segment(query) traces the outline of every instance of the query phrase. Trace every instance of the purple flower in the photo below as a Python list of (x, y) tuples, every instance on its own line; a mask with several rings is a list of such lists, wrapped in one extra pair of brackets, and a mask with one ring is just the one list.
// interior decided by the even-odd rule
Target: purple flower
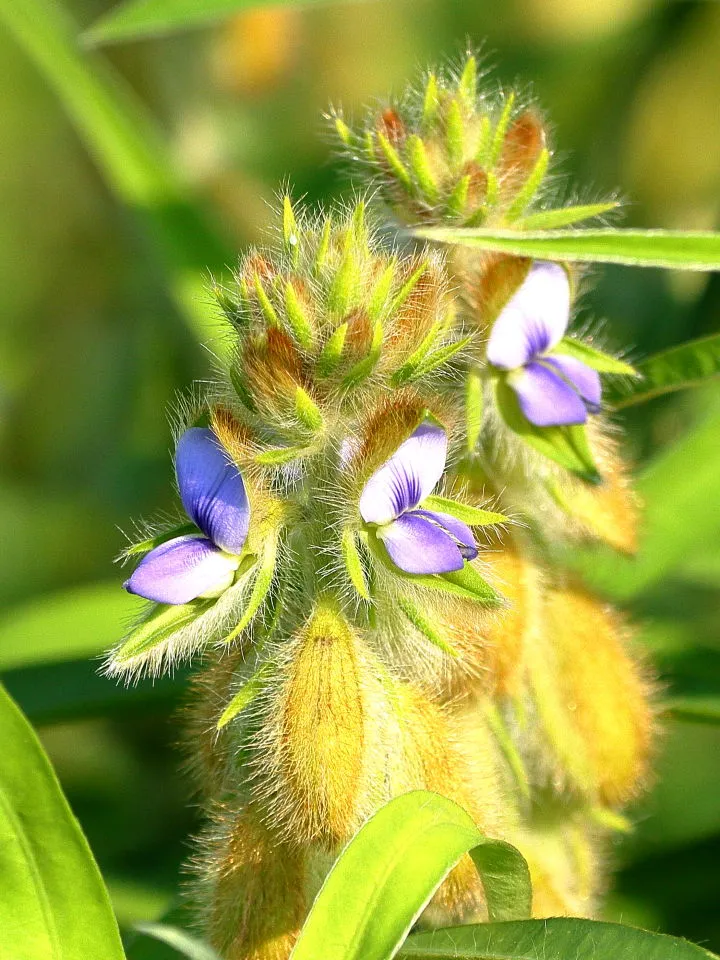
[(599, 413), (601, 396), (601, 382), (597, 372), (576, 358), (552, 352), (566, 334), (570, 313), (570, 288), (566, 271), (557, 264), (539, 261), (533, 264), (524, 282), (503, 309), (493, 326), (488, 343), (487, 358), (493, 366), (509, 372), (508, 383), (516, 393), (521, 410), (529, 422), (540, 427), (586, 423), (588, 413)]
[(360, 513), (365, 522), (377, 526), (376, 535), (382, 540), (393, 563), (403, 571), (413, 574), (440, 574), (462, 569), (465, 559), (474, 559), (478, 553), (472, 532), (468, 526), (449, 514), (419, 508), (422, 501), (431, 494), (444, 472), (447, 453), (447, 438), (444, 429), (426, 420), (400, 446), (390, 459), (373, 474), (364, 487), (359, 504)]
[(212, 430), (205, 428), (190, 428), (179, 439), (176, 456), (176, 476), (182, 503), (189, 517), (203, 534), (182, 536), (163, 543), (146, 555), (124, 585), (129, 592), (164, 604), (183, 604), (201, 596), (218, 595), (232, 583), (248, 533), (250, 508), (241, 474)]

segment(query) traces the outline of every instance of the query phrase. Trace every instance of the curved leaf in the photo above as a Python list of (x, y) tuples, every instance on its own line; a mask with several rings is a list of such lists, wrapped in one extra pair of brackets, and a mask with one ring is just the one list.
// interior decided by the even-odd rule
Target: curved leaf
[[(84, 36), (86, 42), (93, 45), (164, 34), (176, 30), (206, 25), (239, 12), (268, 4), (268, 0), (200, 0), (130, 0), (119, 5), (95, 24)], [(302, 0), (306, 4), (313, 0)], [(287, 4), (294, 0), (285, 0)]]
[(412, 925), (449, 871), (466, 851), (470, 853), (482, 877), (490, 915), (494, 920), (529, 916), (531, 896), (528, 866), (519, 852), (511, 845), (484, 837), (464, 810), (448, 799), (426, 791), (416, 791), (394, 799), (368, 821), (341, 854), (318, 895), (291, 956), (295, 960), (387, 960), (394, 956)]
[(641, 403), (663, 394), (704, 384), (720, 375), (720, 333), (675, 347), (652, 356), (635, 366), (642, 379), (635, 383), (624, 383), (614, 388), (610, 400), (615, 410)]
[(174, 171), (170, 153), (149, 116), (107, 64), (100, 59), (82, 55), (76, 43), (77, 29), (60, 5), (49, 0), (0, 0), (0, 16), (59, 98), (71, 120), (116, 195), (141, 215), (150, 237), (165, 263), (169, 276), (169, 288), (179, 310), (195, 335), (203, 342), (216, 337), (220, 328), (206, 293), (208, 270), (222, 272), (233, 257), (209, 226), (201, 210), (188, 199), (187, 191)]
[(52, 768), (34, 732), (10, 697), (0, 687), (0, 728), (3, 732), (3, 748), (0, 752), (0, 873), (4, 890), (0, 899), (0, 956), (22, 960), (125, 960), (117, 926), (103, 882), (86, 840), (65, 798)]
[(508, 518), (502, 514), (485, 510), (453, 499), (431, 494), (423, 501), (423, 507), (428, 509), (447, 513), (471, 526), (480, 526), (500, 524), (508, 522)]
[(143, 923), (136, 926), (137, 932), (166, 945), (174, 950), (178, 956), (184, 957), (188, 960), (222, 960), (213, 948), (186, 931), (179, 927), (164, 923)]
[(557, 230), (526, 232), (477, 228), (429, 228), (415, 231), (413, 235), (431, 241), (548, 260), (613, 263), (635, 266), (656, 267), (703, 271), (720, 269), (720, 233), (683, 231), (616, 229)]
[(571, 918), (548, 919), (454, 927), (409, 936), (399, 956), (406, 958), (473, 960), (631, 960), (712, 960), (713, 955), (688, 941), (615, 923)]

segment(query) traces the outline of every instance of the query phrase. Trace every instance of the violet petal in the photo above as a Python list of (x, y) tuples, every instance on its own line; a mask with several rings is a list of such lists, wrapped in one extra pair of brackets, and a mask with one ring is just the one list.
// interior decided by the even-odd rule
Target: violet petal
[(171, 604), (184, 604), (202, 595), (230, 585), (238, 563), (236, 559), (223, 553), (206, 538), (198, 536), (183, 536), (169, 541), (157, 547), (143, 558), (124, 586), (129, 592), (160, 603)]
[(176, 475), (181, 498), (188, 515), (214, 544), (229, 553), (240, 554), (248, 534), (250, 514), (249, 504), (242, 477), (239, 470), (212, 430), (194, 427), (186, 430), (178, 442), (176, 458)]
[(567, 273), (559, 264), (541, 261), (535, 261), (522, 284), (503, 309), (492, 327), (487, 348), (487, 361), (499, 368), (509, 370), (522, 366), (538, 355), (557, 345), (564, 335), (568, 326), (570, 309), (570, 287)]
[(439, 526), (426, 518), (415, 513), (409, 513), (403, 515), (378, 531), (392, 561), (399, 569), (412, 574), (436, 574), (445, 573), (461, 569), (464, 563), (460, 550), (452, 537)]
[(543, 359), (543, 363), (557, 370), (564, 379), (573, 385), (585, 403), (591, 414), (600, 412), (602, 385), (599, 373), (578, 359), (570, 356), (559, 354), (553, 354)]
[(523, 369), (512, 374), (508, 382), (515, 391), (522, 411), (529, 422), (540, 427), (578, 424), (586, 422), (587, 414), (585, 404), (573, 388), (563, 381), (561, 377), (541, 363), (530, 363)]
[(366, 483), (359, 501), (360, 516), (368, 523), (386, 524), (405, 511), (415, 507), (432, 492), (444, 472), (447, 452), (447, 437), (443, 428), (430, 421), (425, 421), (398, 448), (391, 458), (375, 472)]
[(436, 511), (416, 510), (410, 514), (422, 516), (437, 524), (452, 536), (456, 542), (463, 558), (467, 560), (476, 559), (478, 551), (474, 536), (470, 527), (462, 521), (448, 513)]

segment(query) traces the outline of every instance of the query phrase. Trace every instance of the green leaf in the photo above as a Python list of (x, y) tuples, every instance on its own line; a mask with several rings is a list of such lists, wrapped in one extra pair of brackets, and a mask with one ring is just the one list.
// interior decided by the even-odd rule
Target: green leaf
[(676, 719), (692, 722), (704, 723), (716, 725), (720, 723), (720, 693), (714, 696), (689, 696), (672, 698), (663, 704), (664, 712)]
[(3, 889), (0, 905), (0, 956), (21, 960), (125, 960), (116, 922), (103, 881), (86, 840), (65, 798), (51, 765), (30, 725), (6, 692), (0, 687), (0, 728), (3, 732), (3, 748), (0, 752), (0, 873)]
[(496, 395), (499, 411), (507, 426), (521, 437), (527, 443), (541, 453), (590, 483), (598, 483), (601, 479), (594, 463), (587, 439), (585, 425), (545, 427), (540, 428), (533, 425), (522, 415), (515, 393), (502, 376), (496, 380)]
[(423, 502), (422, 506), (426, 509), (447, 513), (471, 526), (480, 526), (496, 524), (507, 522), (508, 518), (501, 514), (488, 511), (460, 502), (456, 500), (435, 495), (430, 495)]
[(77, 28), (59, 4), (46, 0), (0, 0), (0, 17), (56, 93), (74, 125), (117, 197), (137, 212), (166, 265), (170, 291), (182, 316), (196, 337), (205, 343), (211, 338), (219, 350), (223, 342), (216, 336), (221, 328), (206, 293), (208, 271), (223, 272), (233, 255), (210, 229), (200, 208), (188, 199), (187, 190), (173, 170), (172, 157), (157, 128), (131, 92), (101, 58), (82, 54), (77, 45)]
[(213, 605), (214, 600), (196, 600), (189, 603), (176, 605), (156, 604), (144, 621), (130, 633), (121, 646), (113, 655), (113, 660), (120, 665), (160, 644), (175, 632), (190, 623)]
[(703, 271), (720, 269), (720, 232), (691, 232), (656, 230), (602, 229), (535, 231), (496, 230), (481, 228), (426, 228), (414, 231), (415, 236), (431, 241), (548, 260), (614, 263), (634, 266), (657, 267)]
[(217, 730), (219, 731), (229, 723), (253, 701), (264, 688), (266, 680), (272, 670), (272, 664), (264, 662), (242, 685), (233, 697), (217, 722)]
[(321, 430), (324, 423), (322, 414), (318, 406), (309, 394), (299, 384), (296, 388), (295, 403), (296, 416), (301, 423), (310, 430), (316, 432)]
[(398, 386), (408, 382), (414, 382), (432, 371), (448, 362), (473, 341), (475, 335), (470, 335), (458, 341), (445, 345), (416, 361), (412, 358), (397, 371), (391, 379), (393, 385)]
[(454, 648), (441, 633), (437, 631), (425, 615), (414, 604), (401, 597), (397, 599), (398, 605), (410, 623), (431, 643), (447, 655), (454, 658), (458, 656), (457, 652)]
[(292, 960), (387, 960), (394, 956), (410, 928), (446, 875), (464, 854), (469, 851), (482, 878), (491, 919), (516, 919), (529, 916), (531, 896), (528, 867), (520, 853), (511, 845), (484, 837), (464, 810), (446, 798), (424, 791), (415, 791), (392, 800), (369, 820), (345, 849), (325, 881), (291, 955)]
[(267, 536), (262, 555), (259, 561), (253, 587), (247, 605), (239, 622), (229, 635), (222, 641), (226, 644), (233, 642), (247, 627), (256, 615), (269, 593), (274, 578), (277, 555), (278, 535), (276, 530)]
[(627, 960), (712, 960), (713, 955), (688, 941), (615, 923), (573, 918), (552, 918), (548, 919), (449, 927), (428, 933), (413, 934), (406, 941), (399, 955), (404, 958), (425, 958), (435, 960), (450, 958), (457, 960)]
[[(270, 0), (195, 0), (130, 0), (116, 7), (103, 17), (84, 34), (84, 40), (91, 45), (117, 42), (124, 40), (161, 35), (177, 30), (207, 25), (239, 12), (269, 5)], [(272, 0), (275, 4), (279, 2), (298, 4), (298, 0)], [(301, 0), (305, 6), (314, 0)]]
[(306, 446), (285, 446), (287, 447), (270, 448), (257, 454), (254, 458), (256, 463), (266, 466), (277, 466), (285, 464), (308, 455), (311, 449)]
[(481, 434), (483, 422), (484, 400), (483, 380), (477, 370), (471, 369), (468, 373), (466, 383), (466, 420), (467, 452), (471, 454), (474, 452)]
[(35, 598), (31, 601), (7, 612), (0, 621), (0, 670), (4, 671), (34, 664), (66, 661), (99, 655), (116, 640), (119, 625), (137, 613), (137, 600), (124, 591), (118, 581), (108, 581), (74, 588)]
[(638, 370), (632, 366), (583, 342), (566, 337), (553, 349), (553, 353), (559, 353), (576, 358), (599, 372), (636, 377), (640, 376)]
[(595, 217), (615, 209), (619, 205), (619, 201), (609, 201), (594, 204), (571, 206), (535, 212), (524, 216), (517, 223), (517, 227), (525, 231), (543, 230), (568, 226), (577, 222)]
[(351, 582), (360, 597), (365, 600), (369, 600), (370, 596), (362, 560), (357, 545), (356, 539), (357, 533), (347, 526), (342, 533), (341, 547), (343, 559)]
[(636, 384), (623, 383), (614, 388), (610, 400), (615, 409), (620, 409), (643, 402), (663, 394), (704, 384), (720, 375), (720, 334), (717, 334), (672, 348), (650, 357), (637, 365), (637, 371), (642, 379)]

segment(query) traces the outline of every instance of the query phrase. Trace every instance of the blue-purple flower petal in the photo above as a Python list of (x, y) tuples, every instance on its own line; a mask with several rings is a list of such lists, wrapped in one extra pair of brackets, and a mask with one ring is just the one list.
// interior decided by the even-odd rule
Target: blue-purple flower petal
[(511, 370), (522, 366), (559, 343), (567, 329), (570, 312), (570, 289), (568, 275), (561, 265), (542, 261), (535, 261), (522, 284), (503, 309), (492, 327), (488, 343), (487, 354), (488, 361), (500, 369)]
[(462, 557), (466, 560), (471, 560), (477, 558), (478, 550), (473, 533), (470, 527), (457, 518), (447, 513), (437, 511), (417, 510), (412, 512), (412, 515), (418, 515), (426, 518), (439, 526), (452, 536), (457, 545)]
[(241, 552), (248, 534), (250, 514), (250, 507), (241, 474), (212, 430), (205, 428), (194, 427), (187, 430), (178, 441), (176, 460), (176, 473), (180, 495), (187, 514), (213, 543), (228, 553), (237, 554)]
[(464, 561), (459, 549), (453, 538), (438, 525), (427, 518), (416, 513), (406, 513), (378, 531), (392, 561), (400, 569), (411, 574), (437, 574), (455, 571), (463, 567)]
[(385, 524), (398, 517), (404, 512), (415, 507), (432, 492), (444, 472), (447, 452), (447, 437), (443, 428), (430, 421), (425, 421), (401, 444), (393, 455), (370, 478), (364, 488), (359, 501), (360, 514), (367, 523)]
[(583, 400), (590, 413), (599, 413), (601, 406), (601, 396), (602, 386), (599, 373), (581, 361), (573, 357), (560, 354), (553, 354), (543, 359), (547, 365), (557, 370), (564, 379), (573, 385)]
[(580, 424), (587, 421), (587, 412), (585, 404), (576, 391), (557, 374), (542, 363), (532, 362), (519, 371), (514, 371), (509, 380), (510, 386), (515, 390), (521, 410), (529, 422), (539, 427)]
[(183, 536), (169, 541), (157, 547), (146, 555), (124, 585), (129, 592), (160, 603), (171, 604), (181, 604), (189, 602), (202, 595), (218, 592), (231, 584), (238, 565), (237, 559), (221, 552), (208, 539), (198, 536)]

